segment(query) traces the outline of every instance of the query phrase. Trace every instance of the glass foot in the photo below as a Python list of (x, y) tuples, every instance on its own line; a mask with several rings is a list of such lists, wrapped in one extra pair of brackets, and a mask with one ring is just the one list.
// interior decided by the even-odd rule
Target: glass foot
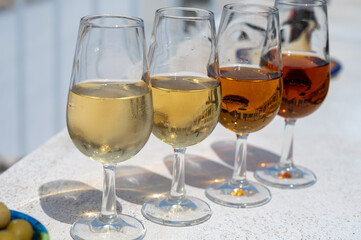
[(262, 168), (256, 169), (254, 173), (254, 177), (260, 182), (270, 186), (281, 188), (293, 189), (302, 188), (308, 187), (316, 183), (317, 179), (315, 174), (311, 170), (301, 167), (285, 168), (287, 169), (278, 167), (278, 165), (274, 165), (274, 166), (266, 168)]
[(257, 183), (247, 181), (242, 184), (234, 184), (228, 181), (223, 181), (214, 183), (208, 186), (206, 190), (206, 195), (209, 199), (218, 204), (230, 207), (243, 208), (248, 208), (261, 206), (267, 203), (271, 200), (271, 194), (268, 188)]
[(96, 240), (105, 239), (109, 240), (116, 239), (143, 239), (145, 235), (146, 231), (144, 225), (140, 221), (133, 217), (127, 215), (119, 214), (117, 219), (113, 219), (108, 223), (103, 222), (99, 219), (97, 214), (90, 214), (80, 219), (74, 223), (70, 231), (72, 238), (76, 240)]
[(204, 201), (194, 197), (186, 197), (181, 200), (173, 200), (167, 196), (163, 196), (165, 197), (155, 198), (150, 200), (143, 205), (142, 210), (142, 214), (149, 220), (159, 224), (170, 226), (189, 226), (199, 224), (204, 222), (210, 218), (212, 214), (212, 210), (211, 210), (209, 205)]

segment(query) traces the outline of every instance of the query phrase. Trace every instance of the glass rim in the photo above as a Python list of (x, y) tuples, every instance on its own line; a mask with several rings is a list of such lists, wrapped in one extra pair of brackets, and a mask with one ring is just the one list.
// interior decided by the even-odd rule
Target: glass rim
[[(108, 14), (98, 14), (96, 15), (89, 15), (82, 17), (80, 21), (82, 25), (85, 25), (90, 27), (99, 28), (133, 28), (144, 27), (144, 22), (142, 18), (124, 15)], [(103, 19), (101, 18), (110, 19), (124, 19), (129, 20), (129, 23), (110, 24), (104, 23), (106, 24), (101, 24), (93, 22), (93, 21), (99, 19)]]
[[(223, 9), (226, 10), (239, 13), (253, 15), (251, 14), (255, 14), (259, 15), (259, 14), (263, 15), (276, 14), (279, 12), (278, 8), (271, 6), (264, 5), (260, 4), (252, 3), (247, 3), (237, 2), (239, 3), (234, 3), (226, 4)], [(234, 9), (230, 7), (235, 7), (233, 6), (242, 7), (257, 7), (260, 9), (258, 10), (249, 10), (240, 8)]]
[(302, 0), (304, 1), (296, 0), (276, 0), (275, 4), (277, 5), (278, 4), (293, 6), (313, 7), (315, 7), (327, 5), (327, 0)]
[[(173, 18), (174, 19), (194, 20), (207, 20), (211, 18), (214, 18), (214, 14), (212, 11), (204, 9), (199, 8), (185, 7), (165, 7), (157, 10), (156, 9), (156, 14), (161, 17)], [(168, 11), (172, 11), (174, 10), (179, 10), (187, 12), (191, 12), (200, 13), (203, 15), (195, 16), (183, 16), (174, 14), (166, 13)]]

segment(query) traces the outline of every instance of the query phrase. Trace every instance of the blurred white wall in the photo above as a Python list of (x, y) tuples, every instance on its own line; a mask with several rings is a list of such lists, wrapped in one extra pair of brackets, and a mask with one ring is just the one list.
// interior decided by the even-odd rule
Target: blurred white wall
[(84, 15), (110, 13), (137, 16), (144, 19), (147, 40), (149, 44), (155, 10), (162, 7), (184, 5), (209, 9), (215, 12), (216, 19), (219, 19), (223, 4), (231, 1), (221, 0), (117, 0), (0, 0), (0, 156), (19, 157), (33, 150), (65, 127), (65, 117), (67, 93), (72, 67), (73, 57), (80, 18)]

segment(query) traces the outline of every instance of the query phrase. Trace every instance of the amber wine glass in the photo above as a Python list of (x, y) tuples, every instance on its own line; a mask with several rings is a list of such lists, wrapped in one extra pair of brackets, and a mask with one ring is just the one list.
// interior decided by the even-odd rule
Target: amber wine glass
[(285, 119), (285, 127), (282, 151), (280, 161), (276, 165), (269, 167), (257, 169), (255, 172), (255, 178), (261, 182), (271, 186), (282, 188), (303, 188), (313, 185), (316, 181), (316, 175), (310, 170), (304, 167), (296, 166), (293, 162), (293, 135), (295, 123), (297, 119), (307, 116), (317, 110), (325, 99), (328, 91), (330, 77), (328, 41), (327, 0), (278, 0), (276, 6), (280, 12), (280, 16), (282, 43), (283, 81), (283, 93), (281, 107), (278, 115)]
[(147, 141), (152, 130), (153, 114), (153, 109), (145, 44), (143, 20), (139, 18), (113, 15), (94, 15), (81, 18), (75, 54), (67, 107), (67, 126), (69, 134), (75, 146), (85, 155), (91, 159), (101, 163), (104, 169), (103, 195), (101, 213), (87, 214), (74, 223), (70, 232), (73, 239), (142, 239), (145, 234), (145, 229), (142, 223), (134, 217), (117, 213), (116, 207), (115, 178), (116, 165), (130, 158), (139, 152)]
[(195, 197), (186, 196), (185, 190), (184, 161), (186, 148), (200, 142), (210, 134), (217, 124), (219, 115), (221, 98), (218, 63), (215, 39), (215, 29), (213, 13), (206, 10), (191, 8), (172, 7), (157, 10), (155, 18), (151, 44), (149, 52), (150, 70), (154, 109), (153, 134), (163, 142), (172, 146), (174, 150), (173, 175), (171, 189), (169, 194), (152, 199), (143, 205), (142, 212), (147, 219), (160, 224), (172, 226), (187, 226), (201, 223), (210, 218), (212, 211), (207, 203)]
[(218, 35), (218, 44), (222, 97), (222, 104), (219, 122), (226, 128), (235, 133), (237, 137), (235, 159), (233, 175), (231, 179), (212, 183), (206, 190), (206, 196), (211, 200), (219, 204), (231, 207), (246, 208), (260, 206), (271, 200), (271, 193), (266, 187), (258, 183), (247, 180), (246, 175), (247, 139), (250, 133), (258, 131), (271, 122), (277, 114), (281, 101), (282, 88), (281, 71), (281, 54), (279, 34), (278, 9), (264, 4), (254, 4), (254, 1), (242, 1), (238, 3), (224, 5)]

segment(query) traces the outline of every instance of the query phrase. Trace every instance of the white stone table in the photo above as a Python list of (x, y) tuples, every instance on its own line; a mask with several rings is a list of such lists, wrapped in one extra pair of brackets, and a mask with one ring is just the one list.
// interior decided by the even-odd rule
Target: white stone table
[[(117, 182), (117, 194), (120, 210), (141, 220), (147, 228), (146, 239), (333, 239), (361, 239), (361, 94), (360, 66), (361, 46), (361, 6), (360, 1), (349, 0), (347, 1), (332, 1), (329, 10), (331, 56), (343, 63), (343, 69), (337, 77), (331, 80), (330, 90), (326, 100), (320, 109), (312, 115), (297, 122), (295, 132), (295, 163), (312, 169), (318, 177), (317, 183), (309, 188), (297, 190), (284, 190), (270, 187), (273, 199), (268, 204), (258, 208), (244, 209), (227, 208), (210, 202), (204, 195), (204, 188), (215, 179), (230, 178), (232, 169), (235, 136), (220, 125), (205, 141), (188, 149), (188, 156), (186, 160), (186, 193), (207, 200), (213, 210), (213, 216), (206, 222), (196, 226), (176, 228), (158, 225), (146, 220), (141, 214), (140, 210), (143, 202), (153, 194), (169, 190), (171, 181), (171, 148), (158, 140), (153, 136), (138, 155), (118, 167)], [(12, 209), (27, 213), (41, 221), (49, 231), (52, 240), (64, 240), (71, 239), (69, 231), (71, 225), (83, 212), (99, 210), (100, 206), (102, 182), (102, 165), (85, 158), (73, 145), (65, 129), (35, 151), (24, 158), (0, 176), (0, 201), (4, 202)], [(249, 137), (249, 147), (248, 178), (253, 180), (253, 169), (263, 163), (269, 163), (277, 161), (280, 150), (283, 130), (283, 120), (278, 116), (269, 126)]]
[[(117, 194), (120, 207), (123, 213), (137, 217), (144, 223), (147, 229), (146, 239), (361, 239), (361, 157), (359, 133), (360, 128), (353, 124), (361, 121), (359, 112), (347, 111), (349, 115), (345, 118), (337, 108), (341, 105), (352, 106), (345, 98), (337, 99), (338, 89), (343, 89), (343, 78), (332, 82), (330, 93), (327, 100), (318, 113), (300, 121), (296, 129), (296, 140), (295, 153), (296, 163), (311, 168), (319, 179), (313, 187), (299, 190), (283, 190), (270, 187), (273, 197), (271, 202), (264, 206), (250, 209), (238, 209), (223, 207), (208, 201), (204, 195), (204, 189), (212, 180), (230, 177), (234, 146), (234, 136), (219, 125), (208, 139), (196, 146), (189, 148), (186, 164), (186, 189), (188, 194), (205, 199), (211, 206), (214, 212), (210, 220), (197, 226), (177, 228), (158, 225), (146, 220), (140, 213), (141, 205), (145, 199), (153, 194), (167, 191), (170, 186), (171, 148), (152, 136), (147, 144), (138, 155), (118, 167), (117, 182)], [(100, 205), (102, 181), (102, 170), (101, 165), (86, 158), (76, 150), (65, 130), (37, 150), (27, 156), (0, 176), (0, 201), (4, 201), (10, 208), (30, 214), (41, 221), (49, 231), (52, 240), (70, 239), (69, 230), (72, 222), (84, 212), (99, 210)], [(280, 149), (283, 124), (282, 118), (277, 118), (270, 125), (258, 133), (251, 135), (249, 139), (249, 167), (248, 178), (253, 179), (252, 170), (263, 162), (275, 162)]]

